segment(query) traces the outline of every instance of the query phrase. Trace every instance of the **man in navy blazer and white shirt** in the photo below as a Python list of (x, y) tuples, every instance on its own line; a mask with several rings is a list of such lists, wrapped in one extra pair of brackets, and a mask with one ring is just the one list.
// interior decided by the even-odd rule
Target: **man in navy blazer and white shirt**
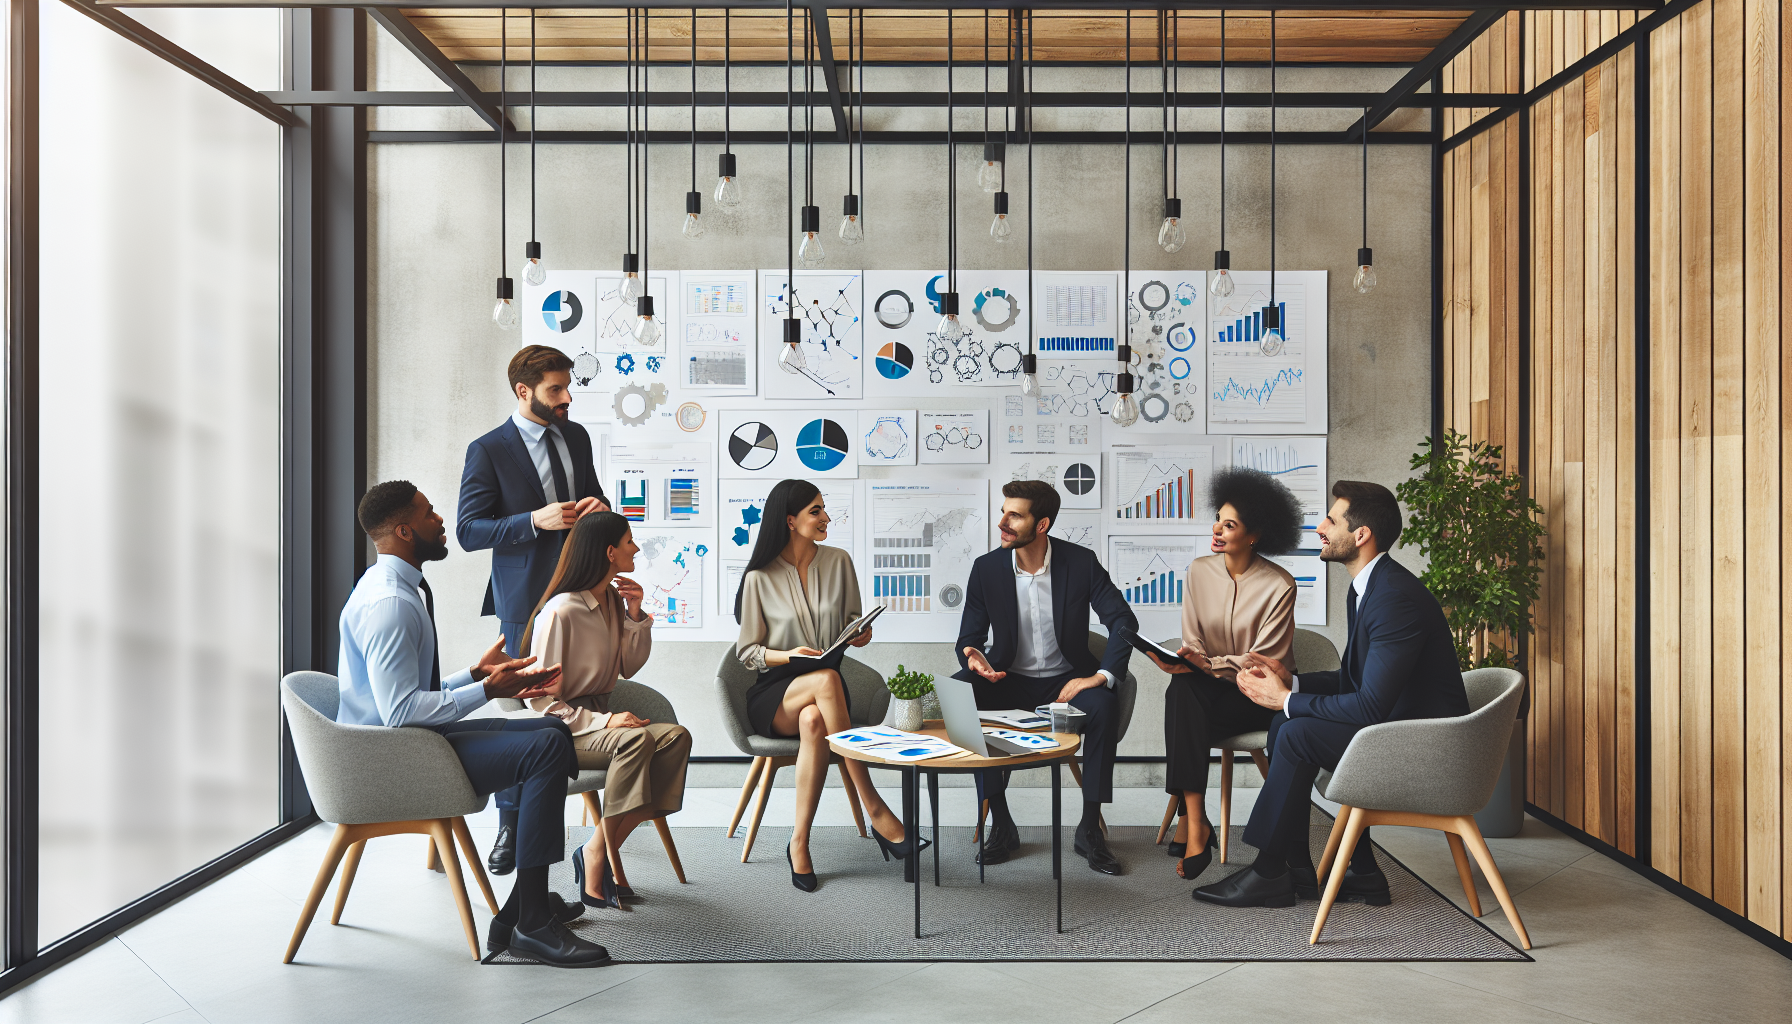
[[(1277, 660), (1250, 653), (1236, 681), (1241, 691), (1259, 704), (1276, 710), (1269, 730), (1270, 770), (1247, 827), (1244, 840), (1261, 851), (1253, 866), (1193, 892), (1196, 899), (1227, 906), (1292, 906), (1298, 896), (1317, 900), (1319, 892), (1309, 844), (1310, 793), (1319, 771), (1335, 769), (1354, 735), (1364, 727), (1390, 721), (1461, 716), (1470, 712), (1452, 634), (1439, 603), (1412, 572), (1387, 555), (1403, 527), (1396, 498), (1383, 485), (1343, 480), (1333, 486), (1334, 503), (1319, 528), (1322, 560), (1344, 563), (1353, 578), (1347, 598), (1347, 642), (1339, 671), (1294, 674)], [(1387, 880), (1375, 863), (1366, 829), (1351, 857), (1339, 898), (1383, 906), (1391, 901)]]
[[(521, 657), (520, 638), (550, 580), (569, 529), (586, 512), (609, 509), (595, 470), (593, 444), (585, 427), (569, 419), (572, 360), (555, 348), (536, 345), (521, 348), (508, 363), (508, 379), (518, 407), (500, 426), (472, 442), (467, 449), (456, 521), (456, 537), (465, 551), (492, 549), (491, 573), (481, 615), (497, 615), (510, 657)], [(518, 792), (509, 788), (496, 794), (501, 826), (488, 863), (493, 873), (506, 875), (513, 867)]]
[[(1085, 712), (1081, 749), (1084, 807), (1072, 847), (1099, 873), (1118, 875), (1122, 868), (1106, 844), (1099, 825), (1100, 805), (1112, 801), (1112, 777), (1118, 725), (1113, 683), (1124, 676), (1132, 647), (1120, 638), (1137, 628), (1137, 619), (1092, 550), (1046, 535), (1059, 510), (1060, 499), (1054, 486), (1037, 480), (1009, 482), (1002, 487), (1001, 547), (976, 559), (970, 573), (957, 648), (962, 669), (954, 678), (972, 682), (978, 708), (989, 710), (1028, 709), (1051, 702), (1067, 702)], [(978, 772), (980, 788), (989, 801), (993, 826), (980, 856), (987, 865), (1007, 860), (1019, 847), (1018, 833), (1005, 800), (1006, 771)], [(1101, 659), (1096, 659), (1087, 644), (1091, 609), (1113, 637)]]

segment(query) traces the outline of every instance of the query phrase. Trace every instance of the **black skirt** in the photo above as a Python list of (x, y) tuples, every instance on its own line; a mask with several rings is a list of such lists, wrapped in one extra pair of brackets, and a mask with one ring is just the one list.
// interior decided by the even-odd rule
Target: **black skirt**
[[(787, 665), (771, 667), (759, 673), (757, 678), (746, 694), (748, 722), (756, 734), (774, 738), (788, 738), (773, 731), (773, 722), (790, 682), (805, 672), (799, 665)], [(851, 707), (851, 694), (843, 688), (849, 711)]]

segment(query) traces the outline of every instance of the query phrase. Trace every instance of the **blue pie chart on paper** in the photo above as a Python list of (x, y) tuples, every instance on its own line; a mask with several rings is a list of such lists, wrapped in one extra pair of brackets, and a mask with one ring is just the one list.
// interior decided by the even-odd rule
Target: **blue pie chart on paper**
[(796, 446), (797, 458), (807, 468), (816, 472), (830, 471), (842, 465), (847, 458), (849, 450), (847, 433), (841, 425), (831, 419), (817, 419), (808, 422), (799, 430)]
[(548, 294), (542, 305), (542, 316), (548, 328), (553, 331), (561, 333), (569, 332), (577, 327), (582, 317), (582, 305), (576, 295), (569, 290), (558, 290)]

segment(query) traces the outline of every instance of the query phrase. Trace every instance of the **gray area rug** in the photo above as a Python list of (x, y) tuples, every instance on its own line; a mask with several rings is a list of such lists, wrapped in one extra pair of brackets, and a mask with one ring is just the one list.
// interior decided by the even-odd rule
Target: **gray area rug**
[[(621, 911), (590, 909), (572, 926), (583, 937), (602, 943), (621, 962), (1022, 961), (1055, 960), (1222, 961), (1450, 960), (1527, 961), (1531, 958), (1447, 900), (1379, 847), (1376, 855), (1392, 887), (1393, 905), (1379, 908), (1341, 903), (1333, 909), (1320, 945), (1307, 943), (1318, 903), (1304, 900), (1287, 909), (1231, 909), (1196, 903), (1162, 847), (1152, 844), (1155, 828), (1113, 828), (1108, 839), (1127, 872), (1118, 878), (1096, 874), (1071, 849), (1071, 828), (1063, 830), (1064, 933), (1055, 934), (1049, 827), (1022, 827), (1018, 858), (990, 868), (979, 886), (971, 828), (943, 828), (939, 888), (933, 885), (932, 849), (922, 852), (921, 939), (913, 938), (913, 885), (903, 883), (900, 864), (883, 860), (874, 842), (848, 827), (817, 827), (811, 845), (822, 886), (811, 895), (792, 888), (784, 856), (790, 829), (762, 827), (750, 864), (739, 863), (745, 828), (732, 840), (719, 828), (672, 828), (689, 883), (679, 885), (652, 827), (643, 827), (623, 847), (630, 881), (641, 900)], [(1252, 862), (1256, 852), (1242, 842), (1235, 828), (1230, 864), (1214, 863), (1198, 882), (1207, 885)], [(551, 871), (550, 884), (571, 902), (578, 898), (570, 867), (564, 860)], [(1316, 812), (1312, 840), (1317, 861), (1331, 824)], [(591, 836), (588, 828), (568, 828), (568, 852)], [(488, 962), (519, 962), (499, 953)]]

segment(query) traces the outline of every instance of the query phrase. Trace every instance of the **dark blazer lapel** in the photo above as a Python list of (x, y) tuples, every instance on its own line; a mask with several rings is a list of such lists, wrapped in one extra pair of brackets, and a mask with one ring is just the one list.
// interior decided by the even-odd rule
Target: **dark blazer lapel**
[(499, 429), (503, 442), (501, 447), (512, 459), (515, 464), (515, 468), (530, 485), (532, 492), (540, 503), (537, 508), (547, 505), (547, 498), (534, 464), (521, 437), (520, 432), (513, 421), (507, 418)]
[(1003, 557), (990, 560), (985, 581), (987, 596), (992, 613), (990, 617), (994, 653), (1001, 655), (1001, 662), (997, 667), (1005, 670), (1005, 666), (1012, 661), (1017, 649), (1018, 637), (1018, 601), (1014, 579), (1012, 553), (1003, 550)]
[[(1382, 565), (1371, 573), (1364, 590), (1357, 602), (1357, 608), (1351, 634), (1347, 639), (1344, 661), (1352, 684), (1352, 689), (1359, 689), (1361, 684), (1356, 664), (1362, 654), (1359, 647), (1359, 634), (1370, 608), (1370, 603), (1382, 590), (1391, 566)], [(1392, 563), (1391, 555), (1384, 555), (1381, 561)]]
[[(1060, 648), (1066, 657), (1070, 657), (1070, 651), (1077, 649), (1072, 643), (1075, 639), (1067, 634), (1065, 615), (1069, 572), (1065, 565), (1067, 551), (1056, 542), (1056, 538), (1048, 538), (1052, 561), (1051, 571), (1053, 628), (1056, 633)], [(1084, 634), (1087, 629), (1085, 612)]]

